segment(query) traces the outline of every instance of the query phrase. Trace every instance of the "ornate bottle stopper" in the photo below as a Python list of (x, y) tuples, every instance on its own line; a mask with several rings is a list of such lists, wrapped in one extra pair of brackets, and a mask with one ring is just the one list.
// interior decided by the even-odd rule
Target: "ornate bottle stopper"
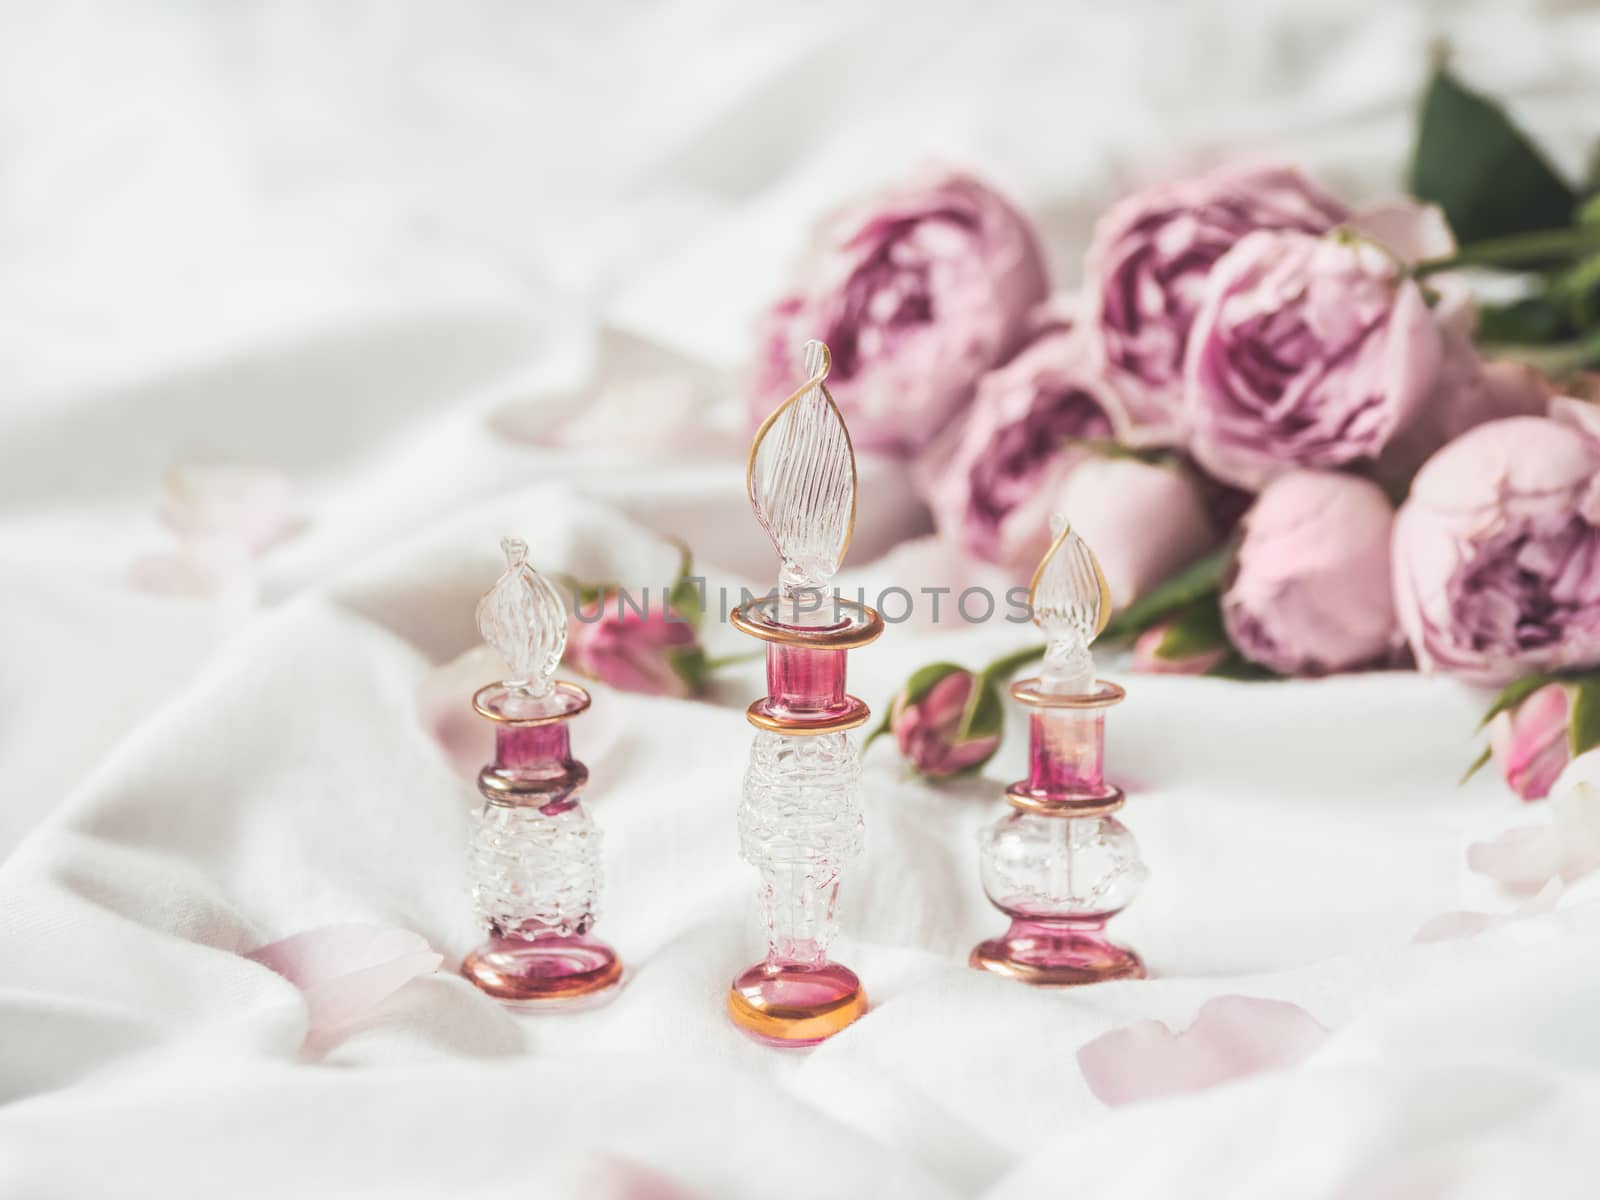
[(1125, 698), (1121, 686), (1097, 679), (1089, 646), (1111, 614), (1105, 580), (1090, 548), (1063, 522), (1032, 580), (1030, 599), (1034, 621), (1048, 640), (1041, 675), (1013, 683), (1010, 694), (1030, 709), (1029, 778), (1006, 789), (1014, 811), (980, 833), (980, 872), (988, 899), (1012, 920), (1004, 936), (982, 942), (971, 952), (971, 965), (1035, 985), (1072, 985), (1144, 976), (1139, 956), (1105, 938), (1104, 925), (1131, 902), (1147, 873), (1132, 834), (1111, 814), (1124, 803), (1123, 791), (1103, 781), (1104, 710)]
[(804, 347), (805, 382), (759, 427), (750, 452), (747, 480), (751, 505), (782, 559), (777, 589), (736, 609), (733, 624), (766, 643), (768, 694), (747, 710), (755, 735), (738, 818), (742, 857), (760, 872), (760, 898), (768, 936), (767, 955), (734, 979), (727, 999), (730, 1016), (747, 1034), (774, 1045), (805, 1046), (821, 1042), (865, 1013), (868, 1001), (855, 973), (827, 958), (842, 868), (859, 854), (863, 840), (859, 756), (851, 731), (868, 720), (868, 706), (845, 691), (847, 652), (875, 640), (884, 624), (873, 609), (824, 594), (848, 547), (855, 515), (856, 471), (848, 431), (823, 382), (831, 365), (827, 347), (814, 340)]
[(590, 696), (581, 686), (553, 679), (567, 642), (567, 613), (558, 591), (526, 563), (526, 543), (505, 537), (506, 570), (479, 603), (476, 617), (481, 635), (507, 662), (512, 678), (480, 689), (473, 697), (474, 711), (495, 725), (495, 759), (479, 773), (478, 787), (485, 799), (469, 853), (473, 898), (490, 937), (464, 960), (461, 972), (481, 989), (505, 1002), (544, 1006), (592, 997), (619, 982), (623, 965), (610, 947), (588, 935), (597, 917), (602, 878), (599, 833), (579, 799), (589, 771), (572, 757), (567, 722), (590, 706)]

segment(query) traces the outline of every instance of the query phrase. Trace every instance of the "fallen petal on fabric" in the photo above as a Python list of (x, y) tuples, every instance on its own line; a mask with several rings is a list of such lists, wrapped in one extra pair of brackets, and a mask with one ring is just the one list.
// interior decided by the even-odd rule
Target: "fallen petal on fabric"
[(1077, 1057), (1084, 1077), (1095, 1097), (1112, 1106), (1207, 1089), (1227, 1081), (1293, 1065), (1308, 1056), (1329, 1036), (1328, 1030), (1298, 1005), (1285, 1001), (1241, 996), (1222, 996), (1206, 1001), (1189, 1027), (1177, 1033), (1161, 1021), (1145, 1020), (1104, 1034), (1081, 1047)]
[(135, 590), (155, 595), (210, 599), (230, 596), (244, 602), (253, 602), (257, 594), (257, 583), (249, 552), (239, 544), (219, 539), (195, 537), (183, 541), (169, 550), (149, 553), (134, 560), (128, 567), (128, 582)]
[(1488, 929), (1554, 911), (1565, 886), (1558, 880), (1552, 879), (1537, 893), (1508, 912), (1499, 914), (1470, 911), (1447, 912), (1428, 920), (1411, 939), (1416, 943), (1432, 943), (1475, 935)]
[(435, 971), (443, 960), (421, 936), (408, 930), (356, 923), (319, 926), (258, 948), (245, 956), (271, 969), (302, 990), (308, 1010), (308, 1036), (340, 1028), (360, 1019), (411, 979)]
[(1474, 871), (1492, 878), (1511, 891), (1531, 896), (1555, 878), (1568, 884), (1600, 868), (1600, 777), (1600, 751), (1591, 751), (1573, 760), (1553, 785), (1548, 803), (1550, 818), (1547, 824), (1514, 828), (1489, 841), (1475, 843), (1468, 848), (1468, 864)]
[(159, 516), (167, 526), (184, 538), (201, 537), (232, 540), (258, 555), (302, 526), (293, 485), (283, 474), (266, 468), (239, 465), (191, 466), (174, 467), (163, 475)]
[(588, 1200), (695, 1200), (695, 1195), (664, 1175), (633, 1160), (607, 1153), (597, 1153), (584, 1156), (573, 1164), (569, 1171), (557, 1170), (555, 1184), (571, 1183), (571, 1194), (583, 1196)]

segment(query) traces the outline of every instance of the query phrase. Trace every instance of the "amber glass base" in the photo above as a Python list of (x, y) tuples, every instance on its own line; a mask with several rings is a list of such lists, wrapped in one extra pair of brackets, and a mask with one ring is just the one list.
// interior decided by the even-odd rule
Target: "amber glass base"
[(727, 995), (730, 1018), (748, 1035), (771, 1046), (804, 1047), (816, 1045), (851, 1024), (868, 1010), (868, 1001), (857, 976), (847, 968), (830, 962), (817, 966), (776, 965), (764, 961), (747, 969), (734, 980)]
[(592, 1003), (603, 997), (622, 979), (623, 965), (613, 950), (603, 942), (585, 937), (527, 939), (493, 938), (469, 954), (462, 963), (461, 973), (486, 993), (507, 1004), (551, 1007)]
[(982, 942), (970, 953), (969, 964), (1034, 986), (1077, 986), (1123, 979), (1145, 978), (1145, 968), (1137, 954), (1106, 939), (1098, 923), (1055, 922), (1015, 920), (1004, 936)]

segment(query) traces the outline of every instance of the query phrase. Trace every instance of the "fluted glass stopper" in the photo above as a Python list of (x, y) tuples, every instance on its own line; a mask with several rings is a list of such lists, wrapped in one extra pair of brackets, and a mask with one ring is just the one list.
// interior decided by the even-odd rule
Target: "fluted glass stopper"
[(1051, 521), (1054, 538), (1033, 577), (1030, 593), (1032, 619), (1048, 641), (1040, 683), (1047, 690), (1078, 695), (1093, 690), (1095, 669), (1089, 646), (1109, 621), (1111, 606), (1107, 582), (1091, 549), (1059, 515)]
[(558, 590), (526, 562), (527, 544), (518, 538), (505, 537), (500, 542), (507, 561), (507, 569), (479, 602), (476, 619), (482, 637), (506, 661), (512, 677), (503, 683), (509, 692), (523, 698), (543, 698), (551, 693), (554, 675), (563, 655), (567, 637), (567, 613)]
[(822, 341), (807, 341), (803, 356), (806, 379), (799, 389), (772, 413), (757, 431), (749, 456), (747, 482), (752, 508), (781, 557), (780, 596), (788, 601), (804, 590), (821, 589), (834, 577), (848, 548), (855, 518), (856, 472), (852, 446), (843, 419), (823, 383), (831, 366), (831, 355)]

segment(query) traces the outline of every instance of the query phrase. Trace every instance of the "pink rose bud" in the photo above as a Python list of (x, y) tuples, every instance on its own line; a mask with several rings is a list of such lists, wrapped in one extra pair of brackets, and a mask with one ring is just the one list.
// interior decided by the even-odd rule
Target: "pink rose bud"
[(1094, 357), (1126, 400), (1131, 418), (1149, 440), (1171, 444), (1179, 439), (1185, 349), (1205, 281), (1215, 262), (1243, 236), (1260, 229), (1289, 229), (1317, 235), (1334, 227), (1347, 216), (1345, 208), (1295, 170), (1281, 167), (1232, 168), (1138, 192), (1110, 208), (1097, 224), (1088, 258), (1087, 285), (1090, 307), (1087, 320)]
[(1444, 446), (1422, 467), (1396, 520), (1393, 541), (1395, 599), (1400, 625), (1421, 667), (1486, 684), (1502, 684), (1536, 673), (1600, 665), (1600, 443), (1554, 419), (1516, 416), (1481, 425)]
[(1258, 489), (1275, 476), (1295, 467), (1328, 468), (1375, 460), (1423, 414), (1444, 363), (1444, 337), (1417, 283), (1406, 277), (1392, 255), (1374, 243), (1340, 236), (1318, 237), (1296, 232), (1260, 232), (1245, 237), (1217, 263), (1209, 278), (1189, 339), (1184, 404), (1194, 457), (1211, 473), (1242, 488)]
[(1572, 700), (1570, 688), (1554, 682), (1537, 689), (1516, 705), (1498, 713), (1491, 719), (1488, 728), (1491, 757), (1509, 785), (1524, 801), (1544, 798), (1572, 757), (1569, 728)]
[(1213, 645), (1191, 646), (1181, 635), (1177, 622), (1168, 619), (1150, 627), (1136, 639), (1132, 651), (1133, 668), (1143, 673), (1189, 675), (1204, 675), (1222, 663), (1228, 654), (1228, 646), (1224, 640)]
[(891, 702), (887, 723), (903, 758), (918, 773), (930, 779), (944, 779), (978, 770), (995, 752), (1000, 742), (1004, 710), (994, 685), (973, 672), (952, 664), (933, 664), (916, 672)]
[(579, 672), (621, 690), (686, 698), (700, 690), (705, 674), (705, 659), (694, 625), (673, 615), (655, 596), (638, 597), (638, 612), (632, 602), (620, 602), (617, 591), (607, 591), (594, 601), (576, 604), (569, 620), (566, 662)]
[[(1115, 608), (1122, 608), (1212, 549), (1220, 540), (1208, 512), (1207, 498), (1191, 470), (1172, 462), (1148, 462), (1134, 457), (1096, 456), (1088, 457), (1072, 471), (1056, 494), (1053, 509), (1064, 513), (1084, 541), (1094, 547)], [(1048, 528), (1040, 553), (1048, 547)]]
[(798, 356), (806, 338), (822, 338), (833, 353), (828, 388), (846, 418), (856, 447), (905, 454), (916, 452), (966, 408), (978, 378), (1017, 346), (1026, 316), (1047, 294), (1046, 267), (1032, 226), (1006, 199), (979, 181), (963, 175), (944, 175), (929, 182), (863, 200), (824, 224), (804, 260), (804, 277), (768, 313), (760, 333), (761, 356), (750, 398), (751, 423), (760, 423), (803, 377)]
[(1367, 479), (1329, 472), (1297, 471), (1279, 477), (1262, 492), (1243, 520), (1244, 535), (1222, 598), (1223, 619), (1229, 638), (1242, 655), (1281, 674), (1321, 674), (1372, 665), (1385, 658), (1399, 642), (1392, 594), (1389, 548), (1393, 511), (1381, 488)]

